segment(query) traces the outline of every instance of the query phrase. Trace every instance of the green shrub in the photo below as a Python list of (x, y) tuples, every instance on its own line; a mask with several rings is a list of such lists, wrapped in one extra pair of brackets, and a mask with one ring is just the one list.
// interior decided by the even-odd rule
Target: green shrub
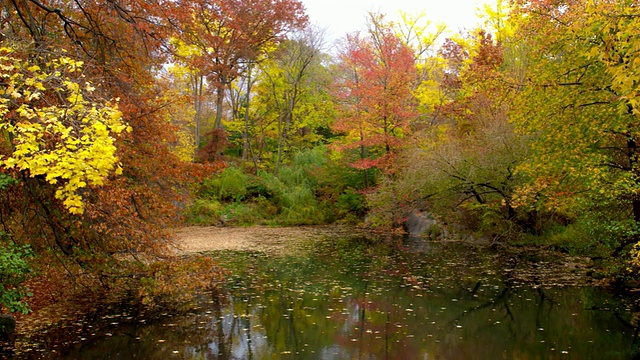
[(243, 204), (243, 203), (234, 202), (225, 206), (220, 213), (221, 218), (223, 223), (229, 225), (235, 225), (242, 226), (256, 224), (261, 222), (263, 218), (261, 211), (252, 203)]
[(186, 220), (187, 224), (196, 225), (218, 225), (223, 220), (220, 215), (223, 208), (221, 204), (216, 200), (196, 199), (191, 205), (187, 207), (186, 214)]
[(354, 189), (348, 188), (343, 193), (338, 196), (335, 206), (336, 217), (342, 222), (347, 223), (356, 223), (363, 218), (367, 210), (366, 199), (364, 195), (355, 191)]
[[(592, 213), (591, 216), (586, 216), (582, 222), (584, 222), (585, 231), (593, 241), (597, 242), (598, 246), (608, 250), (610, 252), (617, 252), (621, 254), (627, 252), (622, 249), (627, 245), (630, 245), (633, 240), (638, 238), (640, 234), (640, 227), (633, 219), (616, 219), (600, 216), (596, 213)], [(631, 250), (628, 246), (626, 250)]]
[(289, 225), (319, 224), (338, 219), (344, 222), (357, 222), (366, 211), (365, 198), (354, 189), (344, 190), (345, 186), (343, 176), (332, 174), (331, 165), (325, 147), (320, 146), (313, 149), (305, 149), (294, 154), (288, 164), (281, 166), (275, 174), (262, 171), (256, 176), (247, 175), (239, 168), (232, 166), (204, 181), (198, 192), (200, 199), (187, 209), (187, 218), (189, 223), (202, 225), (225, 224), (241, 225), (262, 223), (266, 224)]
[(274, 196), (271, 200), (273, 205), (280, 209), (278, 222), (284, 225), (318, 224), (324, 222), (324, 217), (319, 207), (314, 191), (310, 186), (310, 182), (306, 181), (302, 173), (301, 169), (291, 170), (287, 168), (277, 176), (265, 173), (261, 175), (264, 187)]
[(550, 230), (551, 234), (547, 236), (542, 236), (544, 244), (552, 248), (573, 255), (595, 255), (598, 251), (602, 251), (604, 248), (601, 243), (598, 243), (598, 240), (589, 235), (589, 231), (585, 226), (585, 222), (579, 222), (577, 223), (566, 226), (567, 227), (560, 226), (553, 230)]
[(247, 189), (249, 185), (249, 177), (240, 169), (236, 167), (228, 167), (222, 172), (204, 180), (199, 192), (200, 197), (221, 201), (241, 201), (247, 194)]
[(283, 194), (283, 198), (282, 221), (287, 225), (302, 225), (319, 224), (324, 222), (324, 215), (321, 210), (314, 194), (310, 188), (302, 186), (297, 186), (295, 187), (289, 188), (287, 192)]
[(327, 163), (328, 159), (324, 148), (320, 147), (310, 150), (303, 150), (295, 154), (290, 165), (281, 167), (277, 174), (260, 173), (260, 184), (271, 197), (269, 201), (279, 209), (278, 214), (274, 221), (279, 224), (286, 225), (320, 224), (325, 222), (327, 218), (326, 206), (320, 204), (317, 197), (317, 193), (320, 183), (323, 178), (323, 166)]
[(33, 295), (23, 285), (31, 271), (26, 259), (32, 256), (32, 252), (28, 246), (19, 246), (12, 243), (8, 240), (8, 236), (4, 233), (0, 233), (0, 237), (4, 238), (0, 242), (0, 305), (6, 308), (11, 312), (19, 311), (25, 314), (31, 310), (24, 298)]

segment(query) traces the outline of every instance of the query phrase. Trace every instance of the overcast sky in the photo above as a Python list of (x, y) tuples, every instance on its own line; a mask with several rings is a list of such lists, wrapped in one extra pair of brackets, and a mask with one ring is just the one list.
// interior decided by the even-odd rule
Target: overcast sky
[(450, 31), (455, 32), (462, 28), (471, 28), (480, 22), (477, 17), (478, 9), (485, 0), (301, 0), (306, 8), (312, 24), (316, 24), (323, 28), (327, 28), (327, 36), (331, 41), (341, 38), (347, 33), (359, 30), (364, 30), (366, 15), (369, 11), (380, 12), (387, 15), (389, 19), (396, 18), (400, 10), (411, 13), (418, 13), (424, 10), (425, 18), (434, 23), (444, 22)]

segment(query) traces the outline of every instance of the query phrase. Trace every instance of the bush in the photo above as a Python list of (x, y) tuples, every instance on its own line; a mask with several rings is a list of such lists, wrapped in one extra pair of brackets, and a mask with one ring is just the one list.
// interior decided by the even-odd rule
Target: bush
[(293, 155), (291, 163), (280, 167), (276, 173), (261, 172), (256, 176), (247, 175), (238, 167), (228, 167), (221, 173), (211, 177), (203, 182), (198, 192), (199, 199), (190, 206), (186, 215), (189, 223), (201, 225), (230, 224), (239, 225), (262, 223), (282, 225), (301, 225), (320, 224), (337, 219), (350, 223), (356, 222), (366, 213), (365, 197), (353, 188), (344, 189), (346, 179), (333, 173), (330, 168), (333, 164), (329, 161), (326, 148), (320, 147), (302, 150)]
[(8, 236), (4, 233), (0, 233), (0, 237), (4, 238), (0, 242), (0, 305), (6, 308), (11, 312), (18, 312), (26, 313), (30, 311), (28, 304), (23, 299), (28, 296), (32, 296), (28, 289), (21, 285), (26, 281), (28, 276), (31, 271), (26, 259), (32, 256), (32, 252), (28, 246), (18, 246), (8, 241)]
[(325, 217), (320, 208), (310, 181), (308, 181), (301, 168), (285, 168), (278, 176), (265, 173), (261, 174), (262, 183), (267, 190), (273, 195), (272, 202), (279, 210), (280, 218), (278, 222), (284, 225), (292, 225), (315, 224), (323, 223)]
[(230, 225), (250, 225), (260, 223), (263, 218), (262, 213), (252, 202), (247, 204), (234, 202), (229, 204), (223, 208), (220, 214), (222, 221), (222, 223)]
[(342, 222), (347, 223), (356, 223), (365, 215), (367, 208), (366, 199), (364, 195), (355, 191), (354, 189), (348, 188), (343, 193), (338, 196), (335, 206), (337, 218)]
[(204, 181), (199, 192), (200, 197), (221, 201), (241, 201), (247, 194), (247, 189), (249, 185), (249, 177), (240, 169), (236, 167), (227, 167), (224, 171), (209, 178)]
[(223, 207), (218, 201), (214, 200), (201, 199), (197, 199), (186, 209), (186, 220), (187, 224), (196, 225), (219, 225), (223, 219), (219, 216)]
[(583, 221), (563, 227), (559, 227), (544, 239), (547, 245), (557, 250), (573, 255), (589, 255), (594, 256), (600, 252), (604, 254), (605, 250), (601, 243), (597, 239), (588, 234), (590, 232)]

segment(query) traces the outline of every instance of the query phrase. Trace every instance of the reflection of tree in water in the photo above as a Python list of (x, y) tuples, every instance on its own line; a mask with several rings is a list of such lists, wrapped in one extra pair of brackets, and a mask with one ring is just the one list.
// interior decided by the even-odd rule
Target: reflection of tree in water
[(604, 304), (600, 302), (586, 308), (588, 311), (612, 313), (615, 318), (623, 327), (633, 332), (632, 338), (630, 341), (630, 346), (633, 352), (633, 359), (640, 359), (640, 306), (639, 299), (635, 299), (635, 301), (628, 300), (623, 303), (624, 307), (618, 306), (612, 306), (605, 298)]
[[(131, 342), (132, 354), (152, 354), (158, 358), (171, 357), (172, 350), (184, 351), (185, 358), (230, 359), (257, 359), (289, 356), (293, 358), (407, 359), (419, 357), (456, 359), (508, 357), (513, 358), (548, 358), (552, 351), (569, 351), (572, 358), (588, 357), (596, 350), (609, 349), (608, 358), (629, 358), (629, 342), (636, 342), (638, 325), (621, 310), (616, 321), (614, 311), (599, 311), (599, 305), (611, 300), (611, 296), (596, 289), (547, 287), (541, 267), (548, 265), (526, 256), (497, 257), (475, 249), (460, 250), (457, 245), (430, 245), (430, 253), (413, 254), (393, 244), (387, 247), (359, 239), (353, 242), (337, 241), (319, 245), (308, 255), (288, 258), (271, 258), (261, 255), (224, 255), (241, 265), (225, 287), (205, 294), (198, 304), (201, 310), (172, 327), (156, 328), (144, 327), (112, 341)], [(132, 341), (136, 336), (146, 340), (143, 346)], [(157, 339), (165, 340), (162, 348), (158, 347)], [(207, 328), (198, 330), (198, 324), (205, 323)], [(524, 281), (523, 272), (529, 273)], [(592, 307), (595, 311), (583, 311)]]
[(224, 317), (222, 311), (223, 295), (216, 289), (211, 292), (212, 301), (212, 305), (214, 317), (215, 331), (217, 341), (216, 341), (218, 352), (218, 354), (211, 354), (213, 355), (217, 355), (219, 359), (231, 359), (231, 348), (233, 332), (233, 324), (228, 332), (228, 336), (225, 338), (224, 323)]
[[(461, 314), (453, 318), (449, 323), (452, 327), (475, 312), (489, 308), (493, 309), (500, 308), (504, 311), (504, 316), (497, 321), (518, 321), (517, 316), (512, 310), (511, 304), (514, 297), (521, 297), (523, 284), (518, 279), (513, 276), (518, 270), (518, 258), (512, 261), (506, 262), (503, 269), (502, 288), (495, 296), (491, 296), (479, 304), (463, 310)], [(534, 275), (533, 284), (530, 284), (535, 291), (536, 297), (536, 303), (535, 328), (540, 329), (552, 313), (553, 307), (556, 302), (547, 295), (541, 285), (538, 276)], [(477, 281), (473, 287), (460, 286), (460, 290), (466, 293), (468, 299), (476, 299), (480, 301), (478, 293), (483, 285), (483, 281)]]
[(295, 299), (285, 292), (283, 284), (281, 283), (278, 290), (278, 304), (281, 316), (278, 317), (276, 330), (275, 334), (276, 338), (274, 339), (275, 343), (279, 343), (279, 336), (283, 336), (284, 346), (289, 351), (300, 352), (296, 329), (295, 318), (293, 311), (295, 310)]

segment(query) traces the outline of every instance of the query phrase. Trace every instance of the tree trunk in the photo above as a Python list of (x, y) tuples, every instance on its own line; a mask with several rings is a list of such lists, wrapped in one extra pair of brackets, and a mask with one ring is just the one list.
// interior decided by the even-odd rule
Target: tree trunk
[(282, 158), (284, 154), (284, 148), (287, 140), (290, 114), (286, 110), (285, 113), (280, 116), (278, 124), (278, 129), (279, 137), (277, 154), (275, 171), (277, 173), (282, 162)]
[[(635, 175), (637, 175), (638, 158), (637, 151), (637, 143), (633, 137), (629, 136), (626, 143), (627, 149), (627, 157), (630, 171)], [(625, 241), (623, 242), (613, 251), (612, 256), (615, 257), (619, 256), (623, 249), (632, 244), (640, 242), (640, 237), (636, 234), (634, 234)], [(633, 217), (634, 221), (638, 224), (640, 224), (640, 197), (634, 194), (631, 201)]]
[[(369, 176), (368, 169), (363, 169), (364, 180), (365, 184), (365, 188), (369, 188)], [(364, 145), (360, 145), (360, 159), (363, 160), (366, 158), (366, 149)], [(364, 140), (364, 134), (362, 130), (360, 132), (360, 141), (363, 142)]]
[(194, 136), (195, 140), (195, 146), (196, 152), (199, 147), (200, 143), (201, 124), (203, 95), (203, 75), (196, 75), (194, 81), (194, 102), (195, 114), (194, 118), (195, 128), (195, 132)]
[(222, 122), (223, 105), (224, 99), (224, 85), (220, 85), (217, 87), (216, 94), (216, 116), (214, 124), (214, 129), (223, 129)]
[(247, 72), (247, 82), (246, 95), (245, 108), (244, 119), (243, 142), (244, 142), (242, 158), (245, 160), (250, 156), (254, 166), (254, 171), (256, 176), (258, 173), (258, 169), (257, 160), (252, 147), (251, 140), (249, 135), (250, 123), (249, 111), (250, 107), (250, 95), (252, 87), (252, 80), (251, 76), (252, 72), (252, 64), (249, 64)]
[[(627, 156), (629, 164), (629, 168), (631, 172), (637, 175), (638, 158), (637, 149), (637, 144), (634, 138), (630, 136), (627, 139)], [(637, 223), (640, 223), (640, 199), (637, 195), (633, 195), (632, 203), (632, 207), (634, 219)]]

